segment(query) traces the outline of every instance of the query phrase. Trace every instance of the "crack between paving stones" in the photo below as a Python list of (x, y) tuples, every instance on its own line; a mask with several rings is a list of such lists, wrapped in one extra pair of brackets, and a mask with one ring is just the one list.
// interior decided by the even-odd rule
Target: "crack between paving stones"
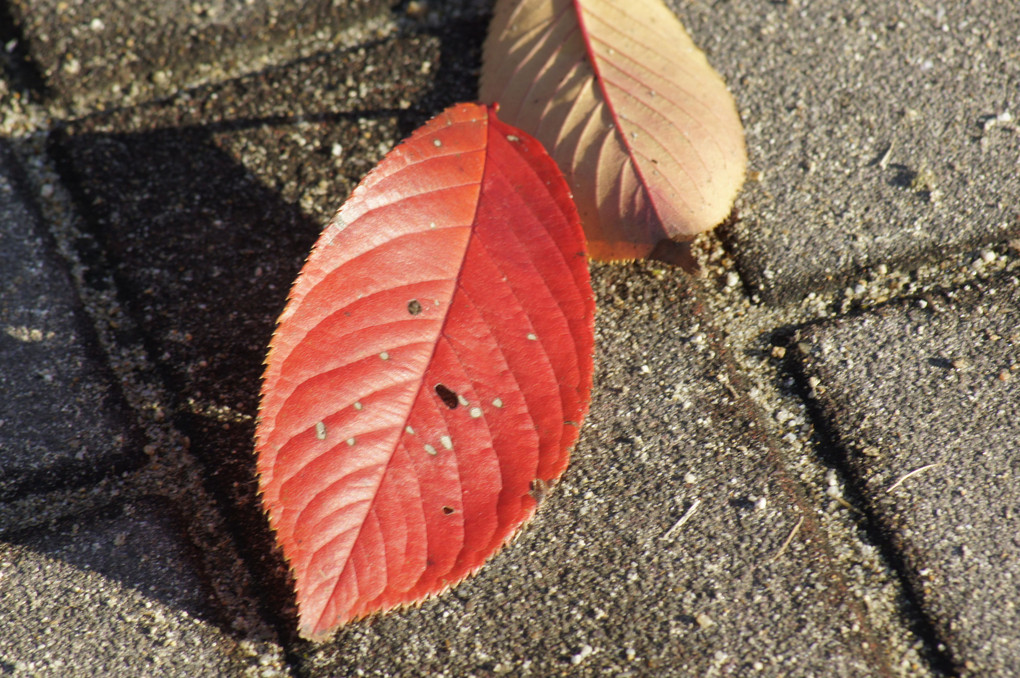
[[(28, 92), (42, 99), (50, 99), (51, 93), (38, 67), (31, 58), (30, 42), (15, 20), (10, 7), (10, 3), (0, 0), (0, 46), (9, 56), (0, 57), (0, 62), (7, 66), (6, 70), (15, 88)], [(14, 48), (7, 52), (6, 46), (13, 42)]]
[(924, 595), (915, 585), (904, 557), (897, 548), (868, 500), (865, 489), (847, 459), (844, 445), (834, 425), (834, 419), (819, 402), (810, 396), (810, 389), (807, 385), (808, 376), (799, 363), (792, 358), (796, 345), (797, 329), (783, 334), (783, 338), (789, 342), (787, 355), (781, 370), (794, 378), (794, 393), (804, 403), (818, 440), (817, 448), (820, 461), (837, 471), (850, 503), (862, 518), (857, 521), (893, 572), (900, 586), (905, 601), (904, 610), (906, 627), (923, 642), (924, 650), (918, 654), (928, 662), (928, 666), (936, 676), (959, 676), (961, 663), (952, 655), (948, 641), (940, 635), (933, 621), (925, 614)]
[[(159, 354), (153, 338), (141, 329), (145, 325), (140, 320), (134, 307), (137, 300), (125, 291), (131, 289), (130, 281), (124, 278), (116, 258), (108, 252), (106, 239), (95, 227), (95, 215), (81, 206), (91, 204), (72, 161), (65, 149), (69, 136), (67, 132), (58, 127), (47, 141), (47, 149), (62, 182), (72, 197), (76, 212), (83, 222), (83, 231), (93, 235), (94, 241), (88, 251), (83, 251), (80, 243), (71, 243), (76, 253), (92, 265), (109, 272), (114, 297), (121, 303), (133, 325), (125, 335), (114, 339), (118, 345), (139, 346), (145, 354), (145, 367), (150, 379), (161, 387), (166, 395), (166, 411), (172, 427), (182, 434), (194, 440), (201, 436), (189, 419), (191, 415), (179, 394), (184, 392), (183, 387), (161, 360), (156, 359)], [(276, 550), (269, 555), (252, 552), (242, 532), (247, 526), (248, 516), (231, 502), (229, 493), (216, 485), (214, 479), (224, 469), (195, 458), (196, 468), (205, 472), (201, 487), (220, 519), (231, 542), (231, 550), (239, 556), (251, 582), (264, 581), (266, 576), (274, 580), (291, 577), (285, 565), (276, 566), (284, 561)], [(296, 616), (292, 580), (284, 586), (255, 586), (250, 595), (262, 620), (276, 635), (286, 666), (294, 671), (303, 659), (296, 649)], [(236, 609), (223, 599), (215, 604), (218, 613), (224, 616), (221, 628), (227, 635), (237, 638), (226, 615)], [(265, 591), (282, 589), (290, 592), (285, 602), (266, 596)], [(194, 534), (189, 528), (185, 533), (197, 549), (201, 547), (194, 539), (195, 534), (201, 534), (202, 528), (196, 525)], [(218, 588), (214, 577), (209, 577), (209, 585), (214, 591)], [(235, 524), (237, 515), (242, 518), (242, 524)]]
[[(773, 434), (763, 425), (764, 417), (748, 394), (749, 389), (741, 372), (732, 358), (725, 341), (709, 333), (710, 344), (724, 367), (728, 378), (727, 391), (732, 398), (735, 408), (746, 416), (749, 421), (756, 423), (755, 430), (747, 435), (760, 441), (767, 450), (766, 457), (771, 467), (778, 472), (777, 482), (794, 503), (802, 518), (798, 525), (801, 533), (812, 536), (810, 549), (822, 555), (826, 564), (824, 572), (832, 590), (829, 596), (834, 607), (840, 602), (846, 605), (848, 611), (859, 622), (861, 630), (856, 636), (868, 644), (862, 653), (872, 667), (882, 676), (892, 676), (884, 643), (880, 642), (860, 604), (850, 592), (843, 577), (832, 565), (836, 559), (831, 551), (828, 539), (820, 529), (814, 516), (814, 510), (799, 484), (788, 475)], [(695, 296), (696, 314), (703, 316), (701, 304)]]

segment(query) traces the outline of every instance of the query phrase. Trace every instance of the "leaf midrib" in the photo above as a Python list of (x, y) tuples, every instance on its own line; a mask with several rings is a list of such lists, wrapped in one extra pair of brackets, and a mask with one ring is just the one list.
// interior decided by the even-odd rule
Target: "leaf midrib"
[[(473, 150), (484, 150), (482, 166), (477, 184), (478, 192), (471, 221), (471, 226), (454, 281), (453, 291), (451, 295), (450, 302), (446, 304), (438, 331), (429, 356), (425, 363), (425, 367), (418, 384), (418, 392), (404, 416), (402, 424), (406, 426), (410, 414), (414, 409), (423, 392), (422, 385), (435, 357), (441, 339), (444, 335), (449, 319), (453, 298), (456, 294), (464, 269), (464, 263), (472, 241), (476, 237), (475, 230), (483, 185), (489, 161), (488, 145), (489, 141), (489, 128), (491, 124), (487, 109), (485, 109), (485, 131), (484, 138), (485, 142), (482, 148)], [(351, 553), (356, 546), (367, 521), (367, 517), (373, 509), (378, 498), (378, 493), (386, 476), (386, 470), (384, 470), (368, 504), (365, 513), (365, 519), (359, 521), (358, 532), (353, 539)], [(343, 567), (327, 599), (327, 605), (317, 617), (315, 627), (321, 627), (325, 610), (329, 607), (328, 602), (333, 599), (351, 564), (350, 551)], [(384, 466), (388, 470), (397, 448), (396, 444), (391, 451)], [(458, 468), (458, 477), (461, 475), (457, 456), (453, 456)], [(451, 126), (467, 124), (463, 122), (455, 122)], [(463, 483), (459, 482), (460, 489), (463, 497)], [(404, 434), (402, 432), (398, 434), (398, 445), (400, 436)], [(415, 584), (420, 580), (420, 575)]]
[[(661, 230), (665, 233), (665, 225), (653, 192), (640, 166), (635, 157), (635, 150), (628, 141), (622, 130), (621, 119), (617, 113), (612, 99), (609, 94), (596, 57), (590, 34), (585, 21), (582, 0), (571, 0), (576, 16), (588, 59), (592, 69), (596, 83), (613, 122), (613, 130), (625, 149), (630, 164), (637, 177), (639, 183), (646, 195), (657, 220)], [(607, 41), (607, 49), (613, 50)]]

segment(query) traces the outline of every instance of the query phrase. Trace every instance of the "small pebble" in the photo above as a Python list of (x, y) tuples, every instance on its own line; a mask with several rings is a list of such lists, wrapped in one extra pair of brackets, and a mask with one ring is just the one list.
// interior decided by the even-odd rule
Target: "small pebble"
[(405, 11), (408, 16), (414, 18), (419, 18), (425, 15), (427, 8), (427, 4), (418, 0), (411, 0), (407, 5)]
[(584, 645), (579, 652), (571, 657), (571, 664), (575, 665), (579, 664), (594, 653), (594, 649), (589, 645)]

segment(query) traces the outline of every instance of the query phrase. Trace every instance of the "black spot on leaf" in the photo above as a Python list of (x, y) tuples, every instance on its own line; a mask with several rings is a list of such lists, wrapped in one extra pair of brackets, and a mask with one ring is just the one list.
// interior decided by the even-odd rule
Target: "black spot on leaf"
[(449, 409), (455, 409), (459, 403), (457, 394), (453, 391), (442, 384), (437, 384), (435, 387), (435, 392), (443, 402)]
[(423, 309), (421, 304), (417, 299), (411, 300), (408, 304), (408, 312), (412, 315), (417, 315), (421, 313)]

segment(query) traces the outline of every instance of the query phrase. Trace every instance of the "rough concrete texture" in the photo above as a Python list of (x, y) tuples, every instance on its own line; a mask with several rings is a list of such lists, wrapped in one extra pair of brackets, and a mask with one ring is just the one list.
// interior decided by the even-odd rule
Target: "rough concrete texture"
[(172, 508), (155, 499), (111, 507), (102, 513), (77, 516), (46, 530), (34, 530), (29, 534), (5, 534), (0, 546), (0, 615), (5, 633), (0, 634), (0, 671), (3, 675), (76, 676), (125, 675), (223, 676), (238, 675), (254, 660), (238, 650), (236, 641), (201, 619), (210, 615), (208, 595), (195, 571), (189, 545), (180, 538)]
[(317, 0), (295, 3), (284, 0), (206, 1), (174, 4), (155, 0), (93, 0), (88, 2), (57, 0), (10, 0), (10, 12), (29, 48), (32, 61), (50, 94), (76, 114), (105, 109), (172, 94), (184, 88), (263, 70), (277, 64), (383, 39), (401, 27), (411, 30), (474, 18), (488, 10), (480, 0), (452, 0), (430, 11), (427, 3), (413, 2), (401, 5), (383, 0)]
[(804, 331), (798, 338), (799, 361), (840, 442), (870, 507), (904, 558), (914, 587), (953, 655), (970, 675), (1015, 675), (1020, 672), (1020, 582), (1015, 566), (1020, 560), (1020, 308), (1020, 280), (1015, 276), (925, 298), (892, 304), (857, 317)]
[(366, 18), (382, 15), (387, 4), (379, 0), (317, 1), (297, 4), (281, 0), (254, 2), (208, 2), (168, 3), (157, 0), (104, 0), (69, 2), (62, 0), (13, 0), (11, 10), (31, 48), (31, 54), (49, 88), (66, 103), (80, 109), (92, 106), (118, 106), (141, 97), (165, 95), (186, 85), (252, 70), (253, 66), (291, 58), (349, 40), (363, 40), (372, 37), (371, 33), (348, 37), (343, 28), (363, 25)]
[(141, 464), (144, 459), (129, 443), (132, 436), (128, 413), (93, 342), (79, 302), (63, 265), (52, 250), (38, 212), (8, 146), (0, 142), (0, 289), (4, 290), (0, 303), (0, 423), (0, 500), (27, 492), (92, 481), (106, 473)]
[(964, 3), (795, 1), (766, 3), (740, 0), (720, 6), (681, 3), (691, 28), (699, 28), (700, 44), (730, 85), (745, 123), (751, 176), (738, 202), (739, 220), (725, 233), (743, 279), (768, 302), (788, 300), (844, 284), (865, 269), (883, 265), (892, 269), (1020, 234), (1020, 183), (1016, 179), (1020, 158), (1020, 15), (1013, 4), (992, 0)]
[[(994, 615), (968, 609), (958, 586), (936, 599), (922, 577), (913, 540), (890, 538), (924, 528), (889, 518), (911, 510), (902, 495), (931, 468), (884, 496), (887, 482), (918, 467), (834, 462), (856, 450), (837, 417), (821, 414), (805, 395), (817, 374), (787, 369), (792, 336), (838, 316), (843, 326), (865, 322), (879, 300), (937, 296), (995, 274), (1006, 280), (1020, 271), (1016, 247), (1002, 242), (1015, 224), (1016, 176), (1002, 170), (1015, 158), (1015, 17), (994, 3), (976, 3), (967, 17), (909, 2), (875, 3), (680, 3), (675, 7), (732, 87), (744, 115), (755, 178), (740, 199), (741, 222), (694, 243), (705, 277), (695, 281), (661, 265), (593, 266), (599, 306), (594, 404), (570, 468), (524, 533), (469, 582), (419, 607), (354, 624), (324, 644), (297, 640), (292, 593), (256, 496), (251, 441), (264, 348), (288, 288), (319, 230), (359, 180), (394, 144), (446, 105), (475, 98), (479, 52), (492, 3), (485, 0), (281, 4), (272, 2), (160, 4), (163, 21), (146, 25), (155, 4), (0, 0), (3, 73), (0, 78), (0, 129), (27, 172), (12, 205), (37, 202), (36, 234), (14, 263), (56, 277), (66, 259), (74, 302), (64, 290), (38, 305), (62, 318), (79, 303), (98, 375), (107, 362), (141, 437), (124, 448), (144, 462), (137, 470), (96, 463), (96, 478), (77, 486), (23, 481), (19, 494), (0, 499), (0, 627), (19, 630), (0, 650), (0, 673), (61, 675), (57, 662), (125, 675), (594, 675), (940, 676), (963, 672), (1008, 675), (1008, 654), (991, 654), (983, 640), (1011, 637)], [(998, 425), (993, 417), (974, 423), (963, 405), (941, 410), (958, 430)], [(931, 499), (930, 515), (954, 515), (963, 502), (947, 491)], [(9, 414), (18, 432), (37, 410), (22, 402)], [(963, 559), (1007, 547), (973, 538)], [(967, 315), (998, 307), (988, 295), (967, 301)], [(116, 403), (100, 402), (91, 423), (118, 416)], [(80, 382), (58, 382), (59, 396), (72, 403)], [(805, 367), (848, 379), (837, 362)], [(914, 429), (901, 418), (885, 425), (908, 438)], [(833, 293), (819, 291), (850, 274), (854, 284)], [(1012, 448), (988, 432), (997, 457)], [(996, 515), (953, 520), (977, 527)], [(953, 336), (968, 341), (970, 326), (960, 323)], [(946, 619), (972, 623), (966, 635)], [(958, 572), (939, 560), (930, 571)], [(868, 376), (882, 393), (883, 373)]]

